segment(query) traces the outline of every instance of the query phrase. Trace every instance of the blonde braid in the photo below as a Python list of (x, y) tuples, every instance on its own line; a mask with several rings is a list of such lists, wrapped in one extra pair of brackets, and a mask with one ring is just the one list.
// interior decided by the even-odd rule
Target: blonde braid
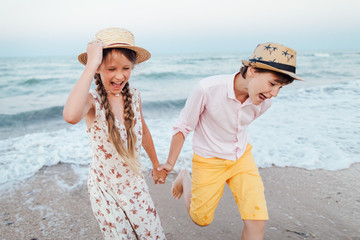
[(130, 92), (129, 82), (128, 84), (127, 82), (123, 89), (122, 94), (123, 92), (124, 106), (124, 123), (126, 128), (128, 139), (128, 149), (129, 154), (131, 157), (135, 157), (135, 152), (136, 136), (133, 131), (133, 129), (135, 125), (134, 113), (132, 107), (132, 95)]
[[(109, 102), (107, 97), (107, 93), (103, 85), (99, 74), (95, 74), (95, 82), (97, 86), (97, 90), (100, 95), (102, 104), (105, 110), (105, 114), (106, 120), (108, 124), (108, 131), (109, 139), (114, 146), (118, 153), (121, 157), (137, 174), (141, 175), (140, 169), (141, 165), (138, 159), (135, 155), (135, 147), (136, 139), (135, 135), (132, 130), (135, 124), (131, 123), (129, 130), (125, 119), (125, 123), (126, 129), (128, 136), (128, 150), (123, 146), (120, 133), (118, 129), (115, 125), (115, 117), (111, 109), (111, 106)], [(131, 109), (132, 115), (132, 119), (134, 115)], [(124, 107), (124, 113), (125, 111), (125, 105)], [(131, 103), (129, 107), (131, 108)], [(135, 143), (134, 141), (135, 138)]]

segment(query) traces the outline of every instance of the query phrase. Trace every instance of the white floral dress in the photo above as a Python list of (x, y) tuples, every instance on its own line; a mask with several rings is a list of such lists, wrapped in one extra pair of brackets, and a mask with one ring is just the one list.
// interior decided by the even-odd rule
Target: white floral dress
[[(112, 144), (109, 140), (107, 123), (105, 117), (105, 110), (101, 103), (101, 99), (96, 90), (92, 90), (91, 93), (95, 100), (96, 111), (93, 126), (87, 130), (90, 145), (93, 152), (93, 156), (90, 165), (88, 184), (88, 190), (93, 212), (100, 226), (102, 232), (105, 239), (166, 239), (161, 224), (150, 195), (148, 187), (143, 177), (136, 174), (121, 158)], [(136, 154), (140, 156), (142, 137), (142, 129), (141, 116), (139, 107), (140, 101), (139, 92), (135, 89), (130, 89), (133, 96), (133, 101), (132, 106), (136, 120), (136, 124), (134, 128), (137, 138), (136, 147)], [(127, 136), (125, 126), (116, 119), (116, 127), (118, 127), (124, 146), (126, 146)]]

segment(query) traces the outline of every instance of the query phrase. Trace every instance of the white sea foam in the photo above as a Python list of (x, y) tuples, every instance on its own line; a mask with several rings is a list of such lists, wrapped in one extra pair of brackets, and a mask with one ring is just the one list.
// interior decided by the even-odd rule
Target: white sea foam
[(1, 161), (0, 176), (0, 183), (2, 183), (17, 179), (23, 179), (34, 174), (35, 173), (44, 166), (48, 166), (55, 165), (61, 162), (80, 164), (86, 164), (89, 162), (90, 154), (90, 150), (84, 130), (82, 134), (80, 126), (71, 126), (71, 127), (63, 129), (57, 131), (28, 134), (24, 136), (0, 140), (0, 157)]
[[(79, 124), (55, 131), (29, 134), (24, 136), (0, 140), (0, 184), (14, 180), (24, 179), (34, 174), (45, 166), (55, 165), (59, 163), (85, 164), (89, 164), (91, 157), (91, 150), (88, 143), (85, 124), (82, 122)], [(176, 120), (175, 119), (148, 120), (147, 123), (152, 132), (159, 158), (163, 163), (166, 159), (168, 149), (171, 139), (172, 122)], [(180, 156), (180, 159), (176, 169), (180, 167), (189, 167), (191, 162), (184, 159), (191, 159), (191, 144), (186, 141), (183, 152)], [(148, 158), (145, 151), (141, 151), (141, 159), (144, 169), (152, 169), (151, 161)], [(80, 176), (84, 175), (84, 168), (73, 168)]]
[(322, 53), (318, 52), (320, 53), (314, 53), (314, 56), (317, 57), (330, 57), (330, 54), (328, 53)]
[[(336, 170), (346, 168), (355, 162), (360, 162), (360, 82), (359, 53), (328, 53), (331, 57), (311, 53), (299, 55), (299, 73), (307, 82), (297, 82), (283, 88), (270, 109), (249, 127), (254, 156), (259, 167), (280, 166), (293, 166), (314, 169)], [(83, 166), (74, 169), (79, 175), (86, 176), (86, 168), (91, 158), (91, 152), (86, 134), (86, 127), (83, 122), (74, 126), (64, 124), (60, 126), (59, 121), (61, 106), (79, 74), (82, 66), (78, 66), (75, 61), (71, 62), (66, 58), (52, 61), (51, 74), (44, 68), (39, 68), (35, 71), (36, 66), (43, 66), (49, 59), (41, 59), (20, 64), (19, 71), (15, 74), (6, 68), (10, 60), (16, 67), (17, 61), (6, 59), (0, 62), (5, 66), (0, 72), (0, 87), (4, 90), (0, 94), (0, 100), (9, 102), (1, 105), (0, 114), (1, 122), (0, 129), (4, 131), (0, 139), (0, 184), (28, 177), (34, 174), (44, 166), (56, 165), (60, 162)], [(239, 61), (246, 56), (224, 56), (220, 57), (204, 56), (171, 56), (155, 58), (134, 73), (134, 84), (141, 92), (145, 119), (152, 134), (160, 162), (166, 161), (171, 140), (172, 126), (179, 114), (182, 102), (198, 80), (205, 76), (238, 71)], [(186, 140), (174, 170), (185, 168), (191, 169), (191, 134)], [(145, 169), (151, 169), (151, 163), (142, 149), (141, 160)], [(26, 104), (17, 104), (18, 99), (26, 100)], [(59, 76), (51, 80), (52, 84), (46, 84), (52, 76)], [(22, 80), (27, 79), (27, 85), (22, 87)], [(30, 111), (40, 110), (43, 105), (43, 110), (35, 113)], [(47, 109), (53, 106), (60, 106), (53, 109)], [(16, 105), (15, 111), (10, 109)]]
[(260, 166), (269, 166), (273, 164), (280, 166), (292, 166), (301, 167), (309, 169), (317, 169), (336, 170), (346, 168), (355, 162), (360, 162), (360, 111), (358, 111), (360, 102), (359, 94), (360, 90), (360, 81), (354, 81), (347, 83), (341, 83), (318, 87), (288, 91), (275, 100), (273, 106), (259, 119), (249, 129), (250, 135), (254, 138), (250, 141), (254, 144), (254, 154), (257, 161)]
[[(320, 169), (334, 170), (346, 168), (355, 162), (360, 162), (360, 112), (356, 110), (360, 104), (360, 99), (358, 95), (360, 87), (360, 81), (354, 81), (346, 84), (342, 83), (312, 88), (284, 91), (274, 102), (273, 106), (262, 116), (253, 123), (249, 128), (254, 155), (259, 167), (267, 167), (272, 165), (281, 166), (293, 166), (311, 169)], [(88, 164), (91, 157), (91, 151), (88, 144), (84, 123), (55, 131), (29, 134), (24, 136), (0, 140), (0, 157), (1, 161), (0, 178), (0, 183), (27, 177), (35, 173), (44, 166), (56, 165), (60, 162), (79, 164)], [(160, 162), (166, 161), (171, 139), (172, 126), (178, 115), (169, 117), (158, 119), (150, 119), (146, 120), (153, 137)], [(191, 136), (189, 136), (185, 143), (175, 169), (186, 168), (190, 169), (192, 153), (191, 146)], [(147, 169), (151, 169), (151, 163), (143, 149), (141, 156), (143, 166)]]

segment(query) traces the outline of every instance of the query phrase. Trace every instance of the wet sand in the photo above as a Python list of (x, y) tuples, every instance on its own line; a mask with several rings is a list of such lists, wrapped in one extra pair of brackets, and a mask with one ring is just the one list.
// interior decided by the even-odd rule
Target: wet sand
[[(348, 169), (336, 171), (314, 170), (308, 170), (296, 168), (281, 168), (275, 167), (259, 169), (264, 182), (270, 218), (266, 228), (265, 239), (281, 239), (360, 240), (360, 164), (354, 164)], [(0, 190), (1, 195), (0, 200), (0, 239), (102, 239), (101, 232), (93, 215), (87, 193), (86, 178), (87, 166), (76, 166), (68, 164), (60, 164), (42, 169), (36, 175), (20, 182), (3, 185)], [(225, 188), (224, 194), (215, 213), (215, 218), (212, 224), (206, 227), (199, 227), (193, 224), (186, 212), (182, 198), (178, 200), (173, 199), (170, 192), (171, 185), (176, 175), (170, 174), (165, 185), (154, 185), (150, 177), (150, 173), (146, 173), (146, 178), (166, 235), (168, 240), (219, 239), (240, 239), (243, 225), (233, 197), (228, 187)]]

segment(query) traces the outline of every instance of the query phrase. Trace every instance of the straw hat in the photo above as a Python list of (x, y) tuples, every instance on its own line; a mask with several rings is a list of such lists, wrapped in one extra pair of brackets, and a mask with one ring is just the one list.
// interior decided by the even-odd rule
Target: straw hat
[(266, 69), (282, 73), (290, 76), (297, 80), (303, 80), (295, 74), (296, 70), (296, 51), (283, 45), (275, 43), (265, 43), (257, 45), (252, 55), (248, 61), (242, 60), (243, 66), (251, 66), (257, 68)]
[[(125, 29), (121, 28), (108, 28), (101, 30), (95, 34), (95, 38), (103, 43), (103, 49), (112, 48), (121, 48), (130, 49), (136, 52), (136, 63), (140, 63), (148, 60), (151, 56), (150, 52), (143, 48), (136, 46), (135, 45), (134, 35), (129, 31)], [(87, 59), (87, 52), (82, 53), (78, 56), (78, 60), (83, 64), (86, 65)]]

